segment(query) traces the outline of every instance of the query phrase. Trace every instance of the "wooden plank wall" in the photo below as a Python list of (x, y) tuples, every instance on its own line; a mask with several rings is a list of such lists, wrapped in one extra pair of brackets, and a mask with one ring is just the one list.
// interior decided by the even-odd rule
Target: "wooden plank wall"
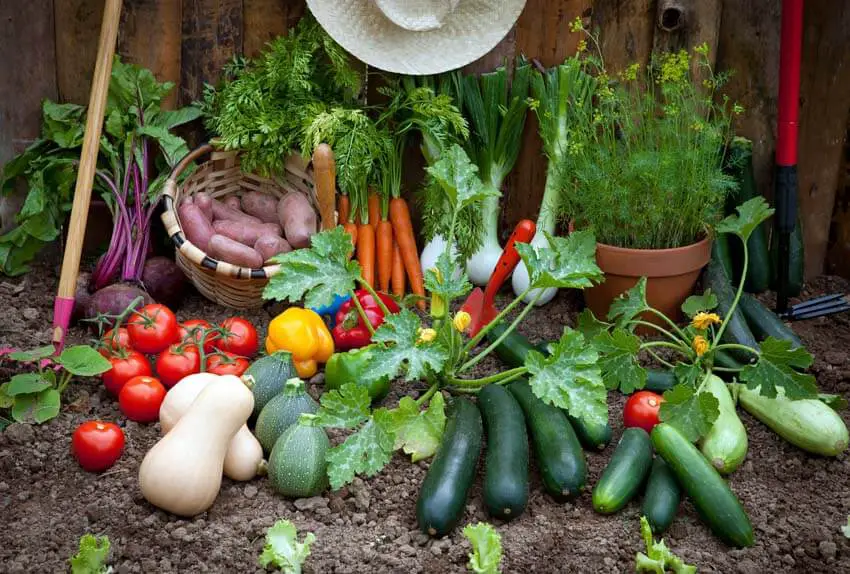
[[(771, 198), (778, 66), (780, 4), (779, 0), (527, 0), (526, 8), (513, 30), (492, 52), (466, 69), (480, 72), (520, 53), (552, 66), (573, 52), (579, 37), (569, 32), (569, 23), (579, 16), (601, 30), (602, 51), (610, 71), (619, 69), (634, 61), (646, 63), (653, 48), (670, 49), (706, 41), (716, 56), (717, 69), (736, 71), (726, 91), (746, 108), (738, 132), (754, 140), (757, 185)], [(845, 48), (850, 24), (850, 3), (827, 0), (806, 1), (801, 105), (800, 201), (807, 251), (807, 273), (809, 277), (822, 273), (829, 252), (830, 269), (850, 275), (846, 262), (850, 259), (847, 197), (844, 190), (843, 148), (850, 105), (850, 51)], [(178, 84), (169, 104), (185, 104), (201, 94), (204, 82), (215, 82), (222, 66), (235, 54), (256, 55), (269, 40), (291, 28), (305, 11), (304, 0), (125, 0), (118, 50), (125, 59), (151, 68), (161, 78)], [(35, 137), (38, 129), (38, 102), (43, 97), (58, 97), (65, 101), (86, 103), (94, 61), (103, 0), (11, 0), (0, 3), (0, 53), (14, 51), (20, 56), (0, 63), (0, 163), (12, 154), (11, 141)], [(530, 117), (524, 136), (524, 150), (505, 190), (503, 221), (506, 233), (519, 218), (536, 216), (547, 169), (541, 154), (536, 122)]]

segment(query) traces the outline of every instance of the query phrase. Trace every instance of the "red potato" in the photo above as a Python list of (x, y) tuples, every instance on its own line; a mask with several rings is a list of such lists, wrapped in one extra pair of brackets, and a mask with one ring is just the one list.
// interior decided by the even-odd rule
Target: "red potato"
[(224, 204), (229, 207), (236, 210), (241, 210), (241, 204), (238, 196), (232, 195), (227, 197), (223, 200)]
[(277, 213), (278, 199), (268, 194), (255, 191), (250, 191), (243, 194), (241, 198), (241, 206), (243, 211), (248, 214), (257, 218), (266, 223), (279, 223)]
[(264, 262), (266, 262), (272, 257), (278, 254), (292, 251), (292, 248), (286, 240), (278, 236), (265, 235), (259, 238), (254, 245), (254, 249), (263, 257)]
[(209, 240), (215, 232), (210, 221), (205, 216), (199, 207), (192, 203), (188, 203), (183, 202), (178, 209), (178, 215), (184, 234), (189, 241), (203, 251), (207, 251)]
[(214, 216), (214, 220), (221, 220), (236, 221), (251, 225), (262, 225), (262, 221), (241, 211), (239, 207), (238, 199), (231, 195), (236, 201), (236, 208), (215, 199), (212, 200), (212, 208)]
[(212, 200), (209, 195), (205, 192), (200, 192), (194, 195), (194, 204), (198, 206), (207, 219), (211, 222), (213, 221)]
[(279, 201), (277, 212), (280, 222), (284, 230), (286, 240), (295, 249), (308, 247), (310, 243), (310, 237), (317, 232), (318, 219), (315, 211), (306, 196), (299, 192), (291, 192)]
[(216, 234), (212, 236), (209, 242), (208, 254), (215, 259), (243, 267), (254, 268), (262, 267), (263, 263), (262, 256), (254, 249), (223, 235)]
[(276, 236), (280, 236), (281, 232), (280, 227), (276, 224), (271, 224), (249, 225), (239, 222), (230, 220), (217, 220), (212, 224), (216, 234), (223, 235), (248, 246), (253, 246), (260, 237), (267, 235)]

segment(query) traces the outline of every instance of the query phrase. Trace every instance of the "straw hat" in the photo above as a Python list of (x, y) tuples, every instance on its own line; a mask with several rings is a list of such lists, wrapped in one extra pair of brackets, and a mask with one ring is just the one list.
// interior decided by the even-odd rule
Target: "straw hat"
[(508, 33), (524, 8), (525, 0), (306, 0), (311, 12), (329, 35), (354, 56), (371, 66), (386, 71), (411, 75), (435, 74), (461, 67), (483, 56), (496, 46)]

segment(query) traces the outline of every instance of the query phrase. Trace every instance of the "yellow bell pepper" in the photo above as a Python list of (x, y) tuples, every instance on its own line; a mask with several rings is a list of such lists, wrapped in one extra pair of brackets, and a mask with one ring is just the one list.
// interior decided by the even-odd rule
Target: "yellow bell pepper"
[(270, 354), (279, 350), (284, 350), (290, 352), (298, 375), (302, 378), (312, 377), (318, 370), (318, 363), (326, 363), (334, 352), (334, 343), (330, 332), (321, 317), (312, 310), (295, 307), (291, 307), (273, 319), (269, 324), (268, 335), (265, 342), (266, 351)]

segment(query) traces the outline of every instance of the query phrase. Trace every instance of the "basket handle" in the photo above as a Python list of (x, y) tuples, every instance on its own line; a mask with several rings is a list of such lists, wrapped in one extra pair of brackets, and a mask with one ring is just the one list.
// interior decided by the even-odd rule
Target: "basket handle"
[(170, 178), (176, 181), (179, 176), (188, 166), (190, 164), (202, 156), (212, 152), (214, 148), (212, 144), (208, 143), (204, 143), (193, 150), (187, 153), (173, 169), (170, 175)]

